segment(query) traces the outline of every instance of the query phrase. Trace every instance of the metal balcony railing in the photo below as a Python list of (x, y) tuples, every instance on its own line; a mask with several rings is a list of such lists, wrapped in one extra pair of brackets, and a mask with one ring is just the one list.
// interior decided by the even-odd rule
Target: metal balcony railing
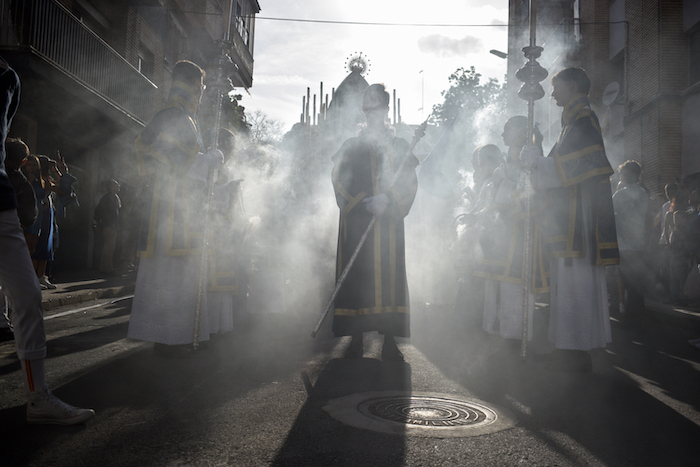
[(60, 4), (52, 0), (0, 0), (0, 46), (7, 47), (30, 48), (76, 79), (80, 81), (116, 105), (142, 121), (146, 121), (152, 114), (153, 101), (157, 87), (103, 40), (80, 21)]

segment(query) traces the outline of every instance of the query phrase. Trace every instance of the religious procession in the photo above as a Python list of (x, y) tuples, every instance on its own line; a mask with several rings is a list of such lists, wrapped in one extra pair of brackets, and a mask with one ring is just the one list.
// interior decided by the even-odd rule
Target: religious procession
[[(162, 465), (418, 465), (444, 458), (447, 465), (517, 465), (531, 455), (544, 465), (567, 465), (595, 457), (603, 466), (636, 459), (665, 460), (658, 439), (644, 455), (630, 445), (613, 454), (596, 441), (596, 425), (571, 407), (609, 405), (605, 435), (616, 438), (614, 413), (636, 414), (649, 396), (658, 418), (700, 420), (691, 392), (696, 382), (683, 365), (696, 366), (700, 347), (700, 167), (693, 153), (698, 134), (694, 129), (696, 62), (685, 63), (688, 79), (671, 90), (672, 79), (656, 83), (671, 100), (645, 101), (648, 90), (637, 81), (634, 5), (608, 1), (605, 38), (589, 9), (601, 2), (510, 2), (501, 9), (506, 23), (483, 23), (484, 30), (500, 28), (508, 52), (488, 51), (506, 78), (486, 77), (462, 61), (448, 61), (447, 89), (434, 78), (446, 57), (474, 55), (488, 35), (453, 41), (422, 35), (416, 48), (441, 59), (414, 70), (410, 61), (382, 54), (388, 48), (377, 35), (365, 51), (348, 55), (341, 75), (327, 70), (318, 56), (309, 65), (340, 84), (313, 93), (307, 83), (323, 75), (274, 75), (295, 54), (272, 27), (256, 57), (258, 95), (253, 83), (255, 27), (308, 21), (260, 16), (259, 1), (130, 2), (123, 13), (112, 1), (0, 0), (0, 139), (0, 305), (0, 363), (3, 385), (0, 418), (23, 430), (2, 433), (23, 447), (10, 454), (15, 465), (69, 465), (76, 451), (86, 456), (80, 465), (96, 463), (102, 446), (116, 465), (146, 465), (154, 452)], [(100, 426), (100, 433), (81, 433), (92, 447), (80, 447), (77, 432), (61, 433), (64, 450), (49, 432), (30, 432), (29, 425)], [(695, 428), (669, 422), (679, 465), (700, 453), (688, 440)], [(312, 27), (445, 28), (445, 24), (311, 21)], [(273, 116), (284, 112), (288, 91), (301, 94), (301, 111), (288, 131)], [(573, 440), (570, 456), (536, 433), (549, 430)], [(468, 459), (470, 436), (489, 446), (490, 462)], [(538, 447), (511, 459), (505, 432)], [(677, 15), (678, 24), (700, 24), (700, 10), (687, 7)], [(109, 444), (115, 439), (140, 447), (135, 454)], [(47, 45), (67, 36), (57, 51)], [(581, 431), (561, 427), (581, 421)], [(439, 439), (430, 447), (414, 440)], [(29, 449), (32, 438), (44, 449)]]

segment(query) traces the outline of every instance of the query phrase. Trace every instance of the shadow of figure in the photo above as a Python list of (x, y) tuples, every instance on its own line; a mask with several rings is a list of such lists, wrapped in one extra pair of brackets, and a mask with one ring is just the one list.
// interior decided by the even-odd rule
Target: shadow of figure
[(332, 418), (323, 408), (329, 400), (357, 393), (392, 391), (411, 392), (411, 366), (403, 362), (386, 362), (369, 358), (361, 359), (333, 359), (328, 362), (312, 387), (308, 375), (302, 374), (309, 397), (299, 413), (283, 445), (271, 465), (276, 466), (311, 466), (322, 465), (345, 466), (381, 466), (385, 467), (403, 465), (405, 461), (405, 436), (381, 433), (347, 426)]

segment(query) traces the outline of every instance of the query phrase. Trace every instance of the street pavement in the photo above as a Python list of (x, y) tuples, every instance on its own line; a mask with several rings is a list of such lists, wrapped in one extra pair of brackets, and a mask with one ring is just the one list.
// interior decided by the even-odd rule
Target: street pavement
[[(694, 466), (700, 464), (700, 351), (689, 346), (686, 340), (700, 335), (699, 310), (651, 303), (638, 327), (623, 326), (613, 317), (613, 342), (604, 350), (592, 351), (594, 372), (587, 375), (548, 372), (530, 358), (520, 359), (518, 345), (481, 333), (477, 316), (456, 312), (452, 307), (423, 304), (413, 306), (412, 338), (399, 341), (406, 363), (382, 362), (380, 337), (367, 334), (364, 359), (343, 359), (348, 338), (332, 338), (326, 325), (315, 339), (310, 337), (324, 298), (310, 299), (309, 309), (251, 316), (233, 332), (218, 337), (188, 359), (173, 360), (155, 357), (150, 344), (126, 339), (134, 274), (101, 279), (86, 273), (69, 276), (56, 278), (57, 290), (43, 292), (48, 343), (47, 373), (53, 392), (70, 403), (95, 408), (97, 416), (86, 424), (74, 427), (28, 426), (24, 420), (24, 395), (12, 341), (0, 343), (0, 453), (2, 465), (105, 466), (511, 466), (596, 465), (619, 466)], [(487, 435), (459, 438), (431, 438), (393, 435), (347, 426), (331, 417), (323, 408), (332, 399), (368, 391), (398, 391), (446, 394), (507, 408), (519, 422), (515, 427)], [(546, 305), (538, 304), (530, 353), (546, 350)]]

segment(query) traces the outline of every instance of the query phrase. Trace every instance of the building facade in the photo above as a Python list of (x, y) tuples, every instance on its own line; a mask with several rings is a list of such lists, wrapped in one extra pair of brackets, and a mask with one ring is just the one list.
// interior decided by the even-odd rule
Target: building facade
[[(653, 193), (661, 193), (666, 183), (690, 177), (700, 172), (700, 160), (697, 150), (700, 145), (700, 17), (700, 2), (691, 0), (537, 0), (537, 43), (545, 49), (539, 63), (552, 75), (567, 66), (582, 66), (588, 73), (592, 82), (590, 97), (591, 103), (601, 121), (609, 159), (614, 168), (629, 158), (643, 165), (643, 183)], [(511, 86), (508, 97), (510, 113), (525, 113), (527, 107), (516, 98), (519, 84), (514, 73), (525, 62), (521, 50), (528, 42), (529, 4), (528, 0), (509, 0), (510, 16), (508, 80)], [(559, 131), (560, 110), (553, 103), (548, 77), (543, 84), (547, 96), (536, 104), (536, 119), (545, 135), (545, 146), (551, 147)]]
[(255, 16), (261, 9), (257, 0), (0, 0), (0, 53), (18, 73), (22, 82), (21, 102), (9, 136), (22, 138), (34, 153), (53, 157), (58, 149), (79, 181), (76, 186), (81, 207), (72, 209), (60, 226), (61, 245), (57, 253), (56, 267), (83, 267), (90, 262), (92, 243), (92, 214), (99, 197), (101, 183), (111, 178), (119, 179), (125, 189), (135, 191), (133, 140), (164, 103), (170, 88), (170, 69), (178, 60), (188, 59), (206, 68), (219, 51), (214, 43), (227, 35), (230, 42), (230, 55), (239, 70), (231, 76), (234, 87), (252, 87)]

